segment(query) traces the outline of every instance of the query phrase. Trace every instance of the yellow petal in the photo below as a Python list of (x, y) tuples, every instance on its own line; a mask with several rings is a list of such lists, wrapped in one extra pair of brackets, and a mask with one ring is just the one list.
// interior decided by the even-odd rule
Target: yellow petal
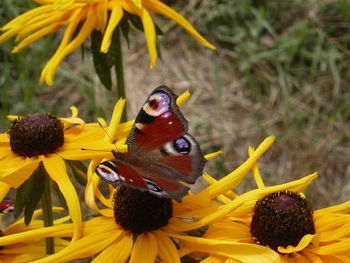
[(310, 262), (311, 263), (324, 263), (324, 261), (320, 259), (321, 258), (317, 255), (307, 250), (304, 250), (301, 252), (304, 257), (308, 259), (308, 263)]
[(350, 201), (348, 201), (338, 205), (325, 208), (321, 209), (319, 209), (316, 211), (315, 212), (315, 217), (320, 216), (323, 214), (334, 213), (349, 213), (350, 211)]
[(250, 232), (250, 230), (249, 225), (246, 225), (240, 222), (228, 221), (224, 221), (216, 223), (215, 223), (209, 226), (208, 230), (205, 233), (203, 237), (207, 238), (237, 241), (246, 240), (252, 239)]
[(0, 245), (3, 246), (14, 244), (22, 242), (26, 242), (31, 241), (35, 239), (52, 236), (51, 237), (68, 237), (72, 235), (72, 225), (70, 224), (65, 224), (56, 226), (49, 227), (45, 227), (28, 231), (21, 232), (12, 234), (6, 235), (6, 230), (4, 236), (0, 237)]
[(201, 195), (205, 195), (213, 198), (230, 190), (237, 186), (263, 153), (268, 150), (271, 145), (272, 145), (274, 141), (274, 137), (270, 136), (265, 139), (259, 146), (253, 154), (240, 166), (228, 175), (223, 178), (215, 183), (209, 186), (199, 193)]
[(27, 37), (20, 42), (12, 51), (12, 53), (16, 53), (22, 50), (22, 49), (35, 42), (44, 36), (48, 34), (54, 33), (54, 32), (58, 31), (61, 26), (59, 23), (53, 23), (49, 25), (48, 25), (32, 34)]
[(126, 261), (130, 256), (132, 250), (133, 244), (132, 235), (123, 233), (122, 238), (120, 238), (112, 243), (99, 254), (91, 263), (106, 263), (107, 258), (109, 262), (118, 263), (125, 263)]
[(90, 9), (86, 19), (81, 29), (76, 37), (66, 46), (61, 50), (57, 50), (54, 55), (46, 65), (42, 72), (40, 80), (42, 82), (46, 82), (50, 86), (52, 86), (54, 76), (56, 72), (58, 66), (63, 59), (69, 54), (79, 47), (86, 39), (91, 33), (95, 27), (97, 20), (96, 14), (93, 9)]
[(69, 178), (67, 173), (65, 164), (63, 160), (60, 156), (56, 155), (50, 155), (49, 158), (45, 158), (43, 162), (45, 168), (52, 180), (56, 182), (67, 203), (68, 210), (72, 220), (74, 228), (74, 234), (73, 232), (72, 242), (76, 241), (80, 237), (82, 230), (82, 221), (80, 204), (78, 196), (72, 183)]
[(113, 33), (120, 21), (123, 16), (123, 10), (117, 1), (112, 1), (113, 6), (109, 20), (107, 27), (102, 40), (100, 52), (107, 53), (109, 49), (111, 42)]
[(11, 187), (7, 184), (6, 183), (0, 182), (0, 200), (3, 200), (5, 198), (9, 191)]
[(173, 263), (180, 263), (180, 260), (178, 252), (176, 247), (172, 240), (166, 235), (160, 231), (157, 231), (153, 232), (158, 244), (158, 256), (164, 261), (162, 262)]
[(142, 0), (132, 0), (136, 7), (141, 9), (142, 7)]
[(221, 151), (212, 152), (214, 153), (207, 154), (204, 156), (206, 160), (210, 160), (224, 153), (222, 152), (224, 151), (219, 150)]
[(22, 183), (28, 179), (38, 166), (40, 162), (40, 158), (24, 158), (14, 155), (13, 154), (14, 158), (8, 159), (2, 159), (0, 162), (0, 167), (5, 167), (10, 166), (11, 168), (0, 169), (0, 181), (14, 188), (18, 188)]
[(263, 246), (252, 244), (231, 241), (221, 240), (216, 240), (204, 238), (186, 236), (178, 235), (170, 235), (183, 241), (190, 249), (194, 251), (198, 251), (220, 255), (235, 259), (247, 263), (272, 263), (274, 262), (279, 263), (280, 258), (278, 254), (271, 249)]
[(158, 0), (149, 0), (142, 2), (144, 3), (144, 7), (153, 12), (156, 13), (160, 14), (167, 17), (172, 20), (182, 27), (195, 39), (200, 43), (205, 46), (211, 49), (216, 49), (216, 48), (201, 36), (193, 27), (189, 22), (178, 13), (174, 10), (169, 7)]
[(348, 237), (346, 240), (338, 242), (332, 244), (319, 246), (311, 247), (310, 246), (309, 250), (317, 254), (322, 255), (332, 255), (342, 253), (349, 253), (350, 241), (350, 240)]
[(297, 246), (294, 246), (296, 247), (290, 245), (285, 248), (280, 246), (278, 247), (278, 251), (281, 253), (287, 254), (296, 252), (300, 251), (304, 249), (315, 239), (316, 235), (307, 234), (300, 240)]
[[(265, 187), (264, 183), (262, 179), (258, 168), (257, 163), (255, 163), (252, 168), (254, 180), (256, 183), (259, 189), (260, 188), (261, 188)], [(254, 149), (251, 147), (249, 147), (248, 150), (249, 156), (252, 156), (254, 153)]]
[(115, 105), (109, 127), (106, 135), (105, 138), (106, 141), (111, 143), (111, 138), (112, 140), (113, 141), (116, 137), (117, 133), (119, 132), (118, 127), (119, 126), (123, 111), (125, 106), (126, 100), (124, 99), (119, 99)]
[(98, 234), (94, 234), (84, 237), (80, 239), (76, 242), (71, 244), (64, 249), (54, 254), (39, 260), (32, 262), (39, 263), (47, 263), (52, 262), (57, 263), (62, 262), (69, 262), (70, 260), (89, 257), (97, 254), (101, 251), (107, 247), (114, 241), (119, 237), (112, 232), (99, 232)]
[(201, 261), (201, 263), (228, 263), (230, 262), (226, 261), (226, 258), (218, 256), (208, 256), (208, 257)]
[[(203, 177), (208, 184), (210, 185), (215, 183), (219, 180), (217, 180), (209, 175), (207, 174), (203, 174)], [(231, 199), (231, 200), (235, 199), (238, 195), (232, 191), (229, 191), (224, 194), (224, 195)], [(220, 196), (222, 195), (218, 196), (218, 199)]]
[(177, 106), (179, 106), (179, 107), (183, 105), (190, 97), (191, 95), (189, 91), (187, 90), (179, 96), (178, 97), (176, 101)]
[(132, 251), (129, 263), (151, 262), (155, 262), (154, 261), (158, 253), (158, 248), (156, 239), (152, 232), (147, 232), (140, 234), (137, 238)]

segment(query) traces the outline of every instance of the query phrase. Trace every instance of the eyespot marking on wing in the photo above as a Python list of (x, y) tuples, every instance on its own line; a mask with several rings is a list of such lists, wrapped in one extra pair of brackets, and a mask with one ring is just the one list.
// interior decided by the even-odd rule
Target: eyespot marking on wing
[(120, 178), (117, 171), (118, 171), (114, 164), (111, 162), (107, 162), (107, 164), (111, 165), (115, 168), (112, 169), (106, 165), (102, 164), (100, 164), (96, 167), (96, 171), (102, 178), (111, 183), (116, 182), (120, 180)]
[(173, 145), (176, 151), (181, 154), (184, 155), (186, 155), (190, 153), (191, 149), (191, 143), (184, 137), (179, 137), (179, 138), (173, 141)]
[(188, 137), (186, 133), (185, 135), (180, 137), (176, 139), (171, 142), (167, 143), (160, 148), (160, 150), (163, 154), (168, 155), (189, 155), (192, 151), (192, 145), (195, 145), (195, 143), (189, 135)]
[(149, 191), (157, 193), (163, 192), (163, 189), (159, 186), (153, 181), (146, 178), (143, 178), (146, 183), (147, 183), (147, 187)]
[(166, 93), (162, 92), (157, 92), (150, 96), (148, 100), (143, 107), (143, 110), (149, 115), (155, 117), (162, 115), (164, 113), (169, 110), (170, 106), (170, 98)]

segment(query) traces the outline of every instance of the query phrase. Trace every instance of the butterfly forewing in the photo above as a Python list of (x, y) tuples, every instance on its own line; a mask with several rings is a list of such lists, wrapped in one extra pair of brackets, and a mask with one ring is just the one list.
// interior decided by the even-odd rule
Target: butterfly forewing
[(133, 152), (141, 151), (148, 152), (158, 148), (167, 143), (185, 134), (187, 130), (187, 120), (186, 120), (176, 104), (176, 99), (177, 97), (168, 87), (162, 86), (155, 89), (148, 98), (135, 120), (135, 122), (127, 141), (129, 151), (135, 151)]

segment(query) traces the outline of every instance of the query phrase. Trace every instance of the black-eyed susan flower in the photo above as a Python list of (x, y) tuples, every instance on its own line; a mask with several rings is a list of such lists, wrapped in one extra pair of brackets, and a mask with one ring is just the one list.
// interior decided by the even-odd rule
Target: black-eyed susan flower
[(53, 56), (46, 65), (42, 72), (40, 81), (52, 85), (56, 70), (61, 61), (69, 54), (79, 47), (89, 36), (95, 30), (100, 31), (103, 35), (101, 46), (101, 52), (107, 53), (111, 43), (113, 33), (126, 12), (140, 17), (144, 30), (151, 61), (151, 68), (156, 65), (157, 52), (156, 51), (156, 30), (150, 12), (164, 16), (174, 21), (181, 26), (193, 37), (200, 43), (209, 48), (214, 49), (215, 47), (208, 42), (192, 27), (190, 23), (174, 10), (169, 7), (159, 0), (49, 0), (32, 0), (41, 5), (29, 11), (28, 11), (14, 19), (0, 29), (5, 32), (0, 37), (0, 43), (16, 35), (16, 40), (21, 42), (12, 51), (17, 52), (46, 35), (57, 32), (65, 28), (62, 40), (58, 48)]
[[(28, 115), (23, 117), (10, 116), (11, 122), (9, 130), (0, 136), (0, 181), (3, 185), (4, 193), (8, 191), (9, 187), (17, 188), (23, 184), (33, 173), (38, 167), (42, 165), (51, 179), (56, 182), (61, 192), (66, 200), (70, 215), (74, 225), (74, 231), (73, 240), (75, 240), (80, 236), (81, 230), (81, 219), (80, 203), (74, 187), (67, 173), (66, 165), (64, 160), (80, 160), (89, 159), (99, 156), (111, 158), (111, 143), (104, 141), (105, 131), (96, 124), (84, 124), (84, 121), (78, 117), (78, 112), (76, 108), (72, 107), (72, 118), (58, 118), (49, 114), (41, 114), (37, 113)], [(131, 126), (127, 124), (120, 129), (118, 136), (126, 136)], [(123, 111), (123, 104), (119, 103), (115, 106), (115, 111)], [(81, 148), (105, 150), (106, 151), (82, 151)]]
[[(21, 241), (19, 237), (12, 244), (3, 246), (0, 247), (0, 262), (5, 263), (25, 263), (34, 261), (46, 256), (45, 238), (36, 238), (29, 240), (25, 241)], [(29, 226), (25, 226), (24, 219), (22, 219), (15, 222), (10, 225), (3, 231), (0, 230), (0, 238), (9, 236), (13, 237), (20, 236), (27, 231), (32, 230), (39, 229), (43, 228), (44, 224), (42, 220), (36, 219), (33, 220)], [(56, 238), (55, 241), (55, 251), (59, 251), (69, 245), (70, 242), (67, 240)], [(42, 213), (41, 209), (34, 212), (33, 217), (34, 218), (40, 217)], [(67, 218), (60, 219), (54, 222), (55, 224), (59, 224), (70, 218), (66, 217)], [(58, 208), (54, 208), (55, 212), (63, 209)]]
[[(322, 263), (337, 262), (341, 263), (350, 262), (349, 246), (350, 242), (350, 225), (349, 220), (350, 202), (314, 211), (309, 203), (301, 192), (317, 177), (316, 173), (293, 182), (271, 187), (265, 187), (260, 177), (257, 167), (254, 167), (254, 176), (259, 188), (236, 197), (232, 192), (228, 192), (218, 198), (225, 206), (237, 201), (247, 194), (256, 193), (256, 198), (243, 203), (239, 208), (227, 214), (226, 218), (209, 226), (203, 237), (209, 240), (215, 239), (253, 244), (266, 247), (279, 254), (279, 262), (287, 263), (318, 262)], [(233, 263), (246, 262), (233, 260), (226, 256), (212, 251), (208, 258), (201, 262)], [(186, 254), (196, 251), (201, 251), (195, 243), (189, 239), (181, 253)], [(209, 178), (210, 182), (216, 184), (215, 180)]]
[[(234, 259), (250, 263), (273, 263), (279, 260), (278, 254), (271, 249), (253, 244), (196, 237), (184, 234), (184, 231), (195, 230), (198, 226), (203, 226), (215, 222), (224, 216), (218, 202), (212, 200), (210, 192), (194, 194), (190, 193), (184, 197), (181, 203), (158, 197), (148, 193), (125, 187), (118, 187), (114, 189), (110, 186), (110, 194), (108, 198), (104, 197), (100, 192), (96, 190), (96, 197), (105, 208), (96, 210), (101, 214), (83, 223), (83, 231), (82, 238), (59, 252), (37, 261), (37, 263), (52, 262), (67, 262), (75, 259), (95, 256), (92, 262), (103, 262), (107, 259), (111, 262), (137, 262), (180, 262), (180, 258), (177, 247), (189, 242), (198, 247), (204, 252), (209, 253), (214, 251), (219, 254)], [(229, 175), (231, 179), (224, 182), (231, 185), (237, 185), (253, 166), (257, 160), (272, 144), (273, 138), (269, 137), (258, 147), (256, 152), (252, 155), (239, 167)], [(22, 241), (35, 237), (45, 237), (49, 236), (60, 237), (70, 237), (72, 233), (72, 224), (63, 224), (39, 230), (29, 231), (20, 237)], [(14, 240), (9, 237), (0, 238), (0, 245), (8, 244)], [(211, 158), (216, 154), (205, 156)], [(218, 187), (210, 189), (218, 191)], [(97, 207), (96, 201), (93, 207)], [(257, 255), (259, 260), (255, 260)]]

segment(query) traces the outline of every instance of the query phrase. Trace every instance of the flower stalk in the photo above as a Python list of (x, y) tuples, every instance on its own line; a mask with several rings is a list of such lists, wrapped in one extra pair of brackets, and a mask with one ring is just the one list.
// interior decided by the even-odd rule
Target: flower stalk
[[(115, 55), (116, 53), (115, 60), (115, 68), (117, 83), (117, 99), (122, 99), (120, 98), (126, 99), (125, 84), (124, 74), (123, 63), (123, 57), (121, 43), (121, 37), (120, 30), (121, 29), (117, 28), (115, 34), (115, 46), (114, 44), (115, 50)], [(125, 106), (123, 113), (122, 112), (121, 122), (126, 122), (127, 120), (127, 113), (126, 108)]]
[[(53, 226), (53, 214), (52, 205), (50, 179), (48, 176), (44, 176), (45, 180), (44, 189), (41, 200), (43, 215), (44, 226), (46, 227)], [(46, 237), (45, 241), (46, 245), (46, 254), (53, 254), (55, 253), (54, 248), (54, 238), (52, 237)], [(45, 173), (45, 171), (42, 166), (41, 164), (38, 168), (39, 172)]]

